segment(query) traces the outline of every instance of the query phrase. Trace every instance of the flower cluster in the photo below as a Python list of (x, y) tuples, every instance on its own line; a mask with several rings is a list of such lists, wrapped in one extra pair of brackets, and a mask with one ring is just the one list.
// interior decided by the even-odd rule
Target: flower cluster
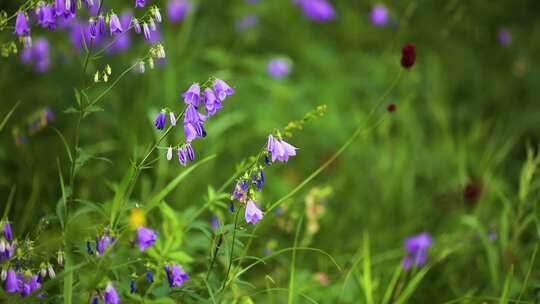
[[(245, 205), (245, 219), (247, 223), (255, 224), (262, 219), (264, 215), (254, 199), (255, 194), (255, 190), (260, 192), (265, 184), (265, 175), (264, 166), (258, 162), (260, 157), (264, 156), (266, 165), (269, 165), (276, 161), (287, 162), (290, 157), (296, 155), (297, 148), (284, 141), (277, 131), (276, 137), (269, 135), (266, 149), (261, 153), (250, 167), (237, 181), (234, 187), (231, 199), (236, 200)], [(231, 202), (231, 212), (234, 212), (234, 204)]]
[[(189, 161), (195, 161), (195, 153), (191, 144), (195, 139), (205, 137), (207, 134), (204, 125), (208, 118), (214, 116), (217, 112), (223, 108), (223, 103), (227, 97), (234, 94), (235, 90), (224, 81), (220, 79), (212, 78), (202, 85), (198, 83), (192, 84), (186, 92), (182, 94), (183, 99), (186, 106), (183, 112), (177, 117), (174, 111), (165, 108), (161, 110), (156, 117), (154, 123), (155, 127), (159, 130), (163, 130), (167, 126), (167, 116), (172, 127), (176, 126), (177, 120), (183, 118), (183, 122), (185, 141), (183, 144), (179, 144), (176, 148), (179, 161), (182, 166), (186, 166)], [(166, 156), (168, 160), (171, 160), (173, 155), (173, 148), (171, 145), (167, 150)], [(204, 112), (200, 111), (204, 108)]]
[(408, 254), (403, 261), (403, 266), (405, 269), (409, 269), (412, 267), (422, 267), (427, 261), (429, 248), (432, 246), (433, 241), (431, 235), (425, 232), (420, 234), (406, 239), (405, 242), (405, 248)]

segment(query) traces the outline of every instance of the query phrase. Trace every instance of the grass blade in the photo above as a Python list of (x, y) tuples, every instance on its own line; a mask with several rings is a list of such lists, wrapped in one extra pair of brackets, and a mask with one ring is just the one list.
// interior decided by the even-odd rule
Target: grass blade
[(16, 108), (17, 108), (20, 103), (20, 100), (16, 102), (16, 103), (7, 114), (4, 118), (0, 124), (0, 132), (1, 132), (14, 112)]
[(369, 236), (368, 232), (365, 230), (363, 240), (363, 258), (364, 256), (363, 263), (363, 287), (366, 299), (366, 304), (373, 304), (373, 293), (371, 273), (370, 245)]

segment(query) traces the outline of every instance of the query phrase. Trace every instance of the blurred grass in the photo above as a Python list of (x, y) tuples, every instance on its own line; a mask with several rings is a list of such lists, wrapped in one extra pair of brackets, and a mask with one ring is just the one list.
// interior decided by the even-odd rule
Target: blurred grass
[[(188, 174), (180, 165), (160, 159), (141, 173), (126, 206), (165, 202), (179, 214), (151, 215), (155, 222), (167, 226), (171, 218), (179, 217), (178, 227), (189, 221), (194, 228), (179, 236), (178, 249), (197, 257), (192, 270), (199, 271), (209, 248), (208, 211), (192, 221), (191, 217), (206, 204), (207, 185), (217, 189), (235, 172), (236, 164), (258, 151), (270, 130), (281, 127), (322, 103), (328, 106), (327, 113), (290, 140), (300, 151), (287, 165), (274, 166), (267, 171), (268, 182), (260, 198), (264, 209), (291, 191), (325, 161), (351, 136), (357, 125), (364, 124), (377, 99), (400, 71), (399, 58), (402, 45), (410, 40), (417, 44), (418, 62), (383, 102), (397, 104), (397, 111), (372, 132), (366, 133), (306, 187), (284, 202), (284, 214), (269, 213), (256, 232), (248, 256), (262, 256), (271, 241), (276, 242), (275, 254), (290, 247), (286, 254), (278, 254), (243, 273), (241, 278), (258, 289), (240, 283), (240, 267), (236, 268), (230, 294), (214, 293), (215, 298), (228, 303), (251, 296), (256, 303), (309, 302), (311, 298), (320, 303), (426, 303), (452, 301), (467, 303), (482, 301), (505, 303), (520, 299), (530, 303), (537, 299), (540, 282), (535, 264), (540, 224), (538, 209), (538, 92), (539, 69), (540, 23), (535, 13), (540, 9), (538, 2), (449, 1), (444, 3), (424, 1), (386, 2), (397, 24), (386, 28), (374, 28), (367, 19), (372, 2), (334, 1), (339, 18), (329, 24), (318, 24), (304, 18), (288, 0), (264, 1), (253, 7), (242, 2), (199, 1), (197, 10), (180, 25), (163, 24), (163, 34), (167, 55), (166, 66), (141, 74), (129, 74), (100, 102), (104, 110), (82, 121), (81, 149), (90, 156), (75, 180), (77, 208), (85, 201), (98, 205), (110, 202), (133, 161), (141, 159), (149, 144), (160, 136), (152, 127), (152, 116), (164, 106), (180, 110), (182, 92), (193, 82), (214, 75), (233, 83), (237, 93), (225, 102), (225, 109), (208, 123), (208, 138), (194, 144), (199, 161), (215, 154), (216, 158)], [(54, 69), (42, 76), (15, 60), (1, 58), (0, 193), (19, 237), (32, 236), (39, 221), (54, 229), (54, 223), (43, 219), (58, 213), (59, 201), (69, 196), (56, 177), (58, 173), (67, 175), (69, 159), (58, 133), (72, 140), (76, 117), (61, 112), (75, 103), (72, 90), (82, 82), (80, 56), (72, 51), (63, 32), (52, 33)], [(326, 252), (344, 269), (340, 273), (325, 254), (304, 253), (296, 243), (295, 230), (308, 233), (300, 227), (305, 198), (312, 187), (330, 185), (333, 195), (324, 202), (326, 209), (309, 246)], [(436, 237), (429, 265), (413, 274), (400, 271), (404, 237), (427, 230)], [(32, 137), (24, 148), (16, 148), (8, 130), (23, 123), (30, 113), (43, 106), (51, 106), (58, 116), (52, 126)], [(146, 50), (141, 38), (128, 53), (105, 57), (91, 63), (88, 75), (110, 63), (115, 78)], [(65, 229), (71, 241), (94, 238), (102, 223), (97, 216), (81, 215)], [(276, 55), (284, 55), (294, 62), (292, 75), (283, 81), (270, 78), (266, 73), (266, 61)], [(261, 18), (258, 26), (242, 34), (234, 31), (235, 20), (253, 11)], [(512, 29), (514, 43), (507, 48), (498, 45), (497, 32), (503, 25)], [(59, 242), (53, 232), (42, 232), (44, 252), (52, 253)], [(463, 195), (469, 183), (480, 184), (480, 195), (471, 204)], [(223, 277), (230, 248), (223, 251), (215, 270)], [(209, 204), (209, 210), (233, 222), (225, 207)], [(319, 272), (327, 274), (330, 284), (324, 285), (313, 276)], [(175, 143), (179, 136), (174, 131), (161, 146)], [(240, 244), (245, 245), (250, 229), (240, 233)], [(88, 93), (95, 97), (106, 88), (102, 86)], [(91, 273), (82, 271), (77, 278), (90, 277)], [(209, 289), (217, 292), (214, 281), (208, 282)], [(489, 240), (489, 232), (496, 232), (496, 241)], [(165, 188), (168, 195), (154, 199)], [(174, 178), (183, 180), (177, 188)], [(252, 263), (245, 260), (242, 270)], [(111, 162), (98, 161), (102, 156)]]

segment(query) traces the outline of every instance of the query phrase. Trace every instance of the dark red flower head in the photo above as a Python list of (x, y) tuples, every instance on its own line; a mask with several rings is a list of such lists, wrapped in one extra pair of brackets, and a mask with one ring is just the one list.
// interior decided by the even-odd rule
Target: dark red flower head
[(397, 107), (396, 104), (392, 103), (387, 106), (387, 111), (391, 113), (395, 111)]
[(416, 59), (416, 48), (415, 44), (411, 43), (407, 43), (402, 50), (401, 64), (404, 68), (408, 69), (412, 67), (415, 63)]

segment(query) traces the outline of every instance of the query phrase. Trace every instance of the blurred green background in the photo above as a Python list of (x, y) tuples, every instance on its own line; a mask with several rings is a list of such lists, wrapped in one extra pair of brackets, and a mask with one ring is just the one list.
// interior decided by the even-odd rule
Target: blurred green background
[[(540, 291), (540, 276), (531, 257), (537, 247), (540, 230), (538, 179), (535, 174), (540, 132), (538, 98), (540, 39), (539, 1), (384, 1), (391, 17), (387, 26), (377, 28), (369, 19), (375, 1), (332, 1), (337, 15), (334, 21), (323, 23), (305, 18), (300, 7), (287, 0), (262, 0), (253, 5), (245, 1), (197, 1), (181, 23), (164, 22), (160, 27), (162, 42), (167, 54), (166, 63), (142, 74), (129, 72), (98, 105), (103, 109), (83, 120), (80, 129), (80, 146), (90, 156), (75, 179), (76, 198), (104, 204), (114, 196), (114, 189), (129, 169), (132, 159), (139, 159), (150, 144), (161, 135), (153, 128), (153, 117), (163, 106), (179, 111), (183, 106), (181, 95), (193, 81), (203, 82), (210, 76), (225, 79), (237, 92), (226, 100), (224, 109), (207, 123), (208, 137), (193, 144), (199, 159), (215, 154), (217, 158), (200, 166), (167, 197), (167, 204), (187, 217), (204, 204), (208, 186), (218, 189), (235, 171), (237, 163), (258, 152), (269, 133), (322, 104), (327, 106), (326, 114), (310, 123), (288, 141), (300, 149), (288, 163), (271, 166), (267, 171), (267, 183), (259, 199), (263, 210), (293, 189), (322, 164), (352, 135), (399, 73), (401, 49), (406, 42), (416, 43), (417, 63), (404, 74), (375, 114), (385, 118), (377, 128), (366, 132), (328, 168), (284, 204), (278, 213), (270, 212), (260, 224), (247, 255), (262, 257), (272, 251), (292, 247), (297, 223), (306, 214), (300, 234), (301, 245), (325, 250), (342, 268), (341, 273), (323, 253), (297, 251), (294, 280), (296, 290), (320, 303), (365, 303), (367, 290), (371, 290), (378, 304), (405, 254), (404, 238), (426, 231), (434, 237), (427, 272), (409, 299), (409, 303), (439, 303), (459, 299), (456, 303), (498, 302), (508, 297), (533, 302)], [(109, 63), (114, 79), (147, 51), (149, 46), (140, 35), (131, 34), (131, 47), (124, 52), (91, 60), (86, 76), (81, 73), (84, 54), (73, 48), (64, 30), (52, 32), (36, 29), (34, 36), (46, 36), (51, 44), (51, 69), (39, 74), (15, 55), (0, 59), (0, 114), (4, 117), (17, 101), (21, 101), (0, 135), (0, 199), (6, 203), (11, 189), (17, 187), (9, 217), (21, 239), (35, 233), (36, 224), (45, 217), (54, 217), (61, 194), (58, 171), (68, 174), (69, 160), (58, 131), (70, 142), (75, 134), (77, 116), (63, 111), (76, 103), (73, 91)], [(249, 294), (255, 303), (285, 303), (288, 292), (265, 292), (269, 287), (290, 287), (291, 255), (289, 251), (249, 270), (241, 278), (255, 287), (238, 284), (225, 302), (246, 301)], [(161, 158), (139, 176), (130, 203), (143, 205), (185, 169), (176, 162), (164, 160), (165, 150), (158, 150)], [(48, 106), (56, 113), (48, 127), (29, 137), (27, 143), (17, 147), (11, 132), (16, 127), (23, 128), (33, 112)], [(191, 273), (205, 272), (209, 241), (195, 228), (184, 233), (184, 250), (193, 257)], [(267, 73), (267, 63), (276, 56), (290, 59), (291, 75), (277, 80)], [(101, 220), (88, 217), (72, 229), (79, 239), (95, 237)], [(234, 217), (223, 207), (214, 206), (196, 220), (207, 227), (214, 213), (229, 225)], [(259, 23), (239, 32), (236, 23), (247, 15), (256, 14)], [(365, 245), (368, 238), (371, 257), (370, 284), (366, 285)], [(130, 0), (106, 4), (117, 12), (134, 7)], [(499, 31), (504, 28), (511, 32), (512, 42), (506, 46), (499, 41)], [(0, 8), (14, 13), (20, 2), (1, 3)], [(88, 90), (93, 97), (107, 87), (113, 80)], [(174, 145), (183, 131), (174, 130), (166, 140)], [(312, 215), (306, 205), (314, 200), (320, 214)], [(396, 103), (397, 112), (385, 114), (387, 104)], [(167, 1), (153, 1), (165, 15)], [(222, 276), (226, 269), (225, 257), (216, 270)], [(3, 42), (13, 38), (8, 28), (2, 34)], [(47, 229), (53, 236), (58, 227), (52, 222)], [(161, 216), (149, 214), (149, 220), (159, 223)], [(304, 296), (294, 296), (299, 303), (310, 302)], [(50, 252), (58, 246), (51, 235)], [(246, 225), (241, 232), (250, 233), (252, 228)], [(403, 274), (398, 285), (408, 282)], [(308, 228), (316, 222), (319, 229)], [(489, 233), (497, 236), (489, 242)]]

